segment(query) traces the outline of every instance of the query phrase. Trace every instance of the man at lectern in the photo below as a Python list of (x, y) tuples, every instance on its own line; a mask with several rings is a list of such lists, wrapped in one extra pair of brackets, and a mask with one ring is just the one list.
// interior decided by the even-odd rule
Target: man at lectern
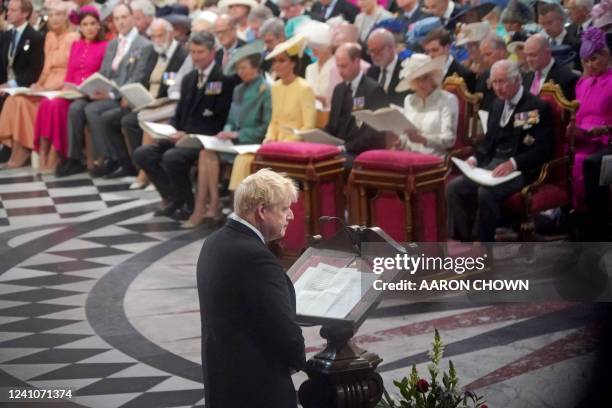
[(197, 276), (202, 328), (202, 353), (206, 408), (296, 408), (297, 404), (291, 373), (301, 369), (305, 363), (305, 346), (301, 330), (296, 322), (295, 295), (292, 283), (273, 254), (266, 246), (266, 242), (283, 237), (287, 226), (294, 216), (289, 206), (297, 200), (297, 188), (291, 180), (267, 169), (263, 169), (245, 179), (235, 191), (234, 212), (223, 227), (206, 238), (198, 260)]

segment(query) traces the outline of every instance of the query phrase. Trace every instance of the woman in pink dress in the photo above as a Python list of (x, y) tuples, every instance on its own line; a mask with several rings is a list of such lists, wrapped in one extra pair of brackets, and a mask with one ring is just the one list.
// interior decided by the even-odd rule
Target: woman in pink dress
[[(67, 70), (64, 82), (79, 85), (88, 77), (100, 68), (107, 45), (97, 9), (92, 6), (84, 6), (77, 12), (71, 13), (70, 19), (73, 24), (78, 24), (81, 38), (73, 43), (70, 53)], [(58, 156), (63, 159), (66, 155), (68, 146), (67, 133), (67, 124), (68, 112), (71, 100), (57, 98), (59, 99), (46, 99), (40, 105), (36, 119), (34, 147), (39, 152), (41, 172), (51, 171), (56, 168)]]
[(578, 212), (580, 229), (580, 241), (609, 241), (608, 222), (610, 199), (609, 186), (600, 186), (599, 182), (603, 156), (610, 153), (609, 144), (612, 133), (612, 69), (610, 65), (610, 51), (606, 44), (605, 33), (601, 30), (594, 27), (585, 31), (581, 38), (580, 55), (585, 72), (583, 77), (578, 82), (576, 88), (576, 99), (581, 103), (576, 115), (575, 160), (573, 170), (574, 206)]
[(576, 99), (581, 103), (576, 115), (576, 125), (577, 129), (575, 143), (575, 158), (573, 170), (574, 206), (579, 210), (585, 210), (585, 193), (583, 173), (583, 163), (587, 157), (601, 151), (607, 147), (612, 125), (612, 69), (609, 65), (610, 52), (606, 45), (605, 34), (600, 29), (590, 28), (582, 34), (580, 54), (583, 66), (585, 70), (583, 77), (579, 80), (576, 86)]

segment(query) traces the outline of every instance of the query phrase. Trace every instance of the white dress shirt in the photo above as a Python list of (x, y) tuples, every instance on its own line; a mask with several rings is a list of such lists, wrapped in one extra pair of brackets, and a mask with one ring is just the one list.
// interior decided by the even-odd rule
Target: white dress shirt
[(254, 232), (255, 232), (260, 239), (265, 245), (265, 240), (261, 232), (254, 226), (250, 223), (239, 216), (234, 212), (234, 213), (230, 214), (229, 217), (230, 218), (244, 225), (249, 228)]
[(400, 149), (423, 153), (434, 154), (440, 156), (444, 156), (448, 153), (448, 149), (454, 145), (456, 138), (459, 111), (458, 102), (456, 96), (437, 87), (424, 101), (421, 97), (416, 94), (410, 94), (405, 98), (404, 107), (404, 114), (415, 126), (427, 140), (426, 144), (415, 143), (410, 140), (406, 134), (400, 135)]

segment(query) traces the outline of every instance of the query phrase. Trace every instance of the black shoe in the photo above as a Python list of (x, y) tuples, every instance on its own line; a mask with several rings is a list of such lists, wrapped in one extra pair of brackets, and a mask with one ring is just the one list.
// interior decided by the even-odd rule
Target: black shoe
[(129, 165), (121, 165), (123, 166), (119, 166), (116, 170), (111, 173), (104, 176), (105, 179), (112, 179), (126, 177), (131, 176), (135, 176), (137, 175), (137, 171), (133, 166)]
[(72, 159), (68, 159), (67, 161), (60, 166), (57, 167), (56, 172), (56, 177), (64, 177), (72, 175), (81, 173), (85, 171), (85, 167), (81, 163), (79, 160)]
[(3, 163), (8, 161), (11, 155), (11, 148), (8, 147), (4, 145), (0, 145), (0, 163)]
[(193, 212), (193, 205), (184, 204), (176, 210), (170, 217), (171, 218), (177, 221), (184, 221), (188, 220)]
[(177, 202), (173, 201), (157, 210), (154, 212), (154, 216), (157, 217), (161, 217), (163, 216), (168, 217), (172, 217), (177, 210), (183, 206), (182, 202)]
[(118, 161), (112, 160), (106, 160), (102, 166), (96, 167), (89, 172), (90, 176), (94, 178), (104, 177), (114, 172), (119, 166)]

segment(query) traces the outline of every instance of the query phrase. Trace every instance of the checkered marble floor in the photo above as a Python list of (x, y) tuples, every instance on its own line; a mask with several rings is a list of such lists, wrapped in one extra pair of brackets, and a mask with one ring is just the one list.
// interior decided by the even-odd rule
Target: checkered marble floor
[[(93, 180), (84, 174), (58, 180), (51, 176), (38, 176), (30, 169), (0, 172), (0, 387), (70, 388), (75, 395), (61, 406), (113, 407), (185, 407), (204, 406), (201, 378), (200, 329), (195, 274), (195, 265), (199, 248), (211, 229), (183, 230), (175, 221), (151, 215), (159, 199), (158, 194), (127, 190), (130, 180)], [(434, 328), (438, 328), (447, 346), (443, 366), (449, 358), (457, 365), (462, 385), (487, 396), (489, 407), (575, 407), (593, 379), (601, 327), (599, 306), (569, 303), (505, 304), (478, 306), (447, 303), (415, 303), (407, 299), (386, 299), (361, 328), (355, 340), (363, 348), (376, 353), (385, 359), (379, 368), (388, 389), (394, 394), (392, 381), (405, 375), (414, 363), (425, 376), (429, 349)], [(321, 349), (323, 342), (316, 327), (304, 328), (309, 357)], [(307, 378), (300, 372), (294, 378), (296, 388)]]

